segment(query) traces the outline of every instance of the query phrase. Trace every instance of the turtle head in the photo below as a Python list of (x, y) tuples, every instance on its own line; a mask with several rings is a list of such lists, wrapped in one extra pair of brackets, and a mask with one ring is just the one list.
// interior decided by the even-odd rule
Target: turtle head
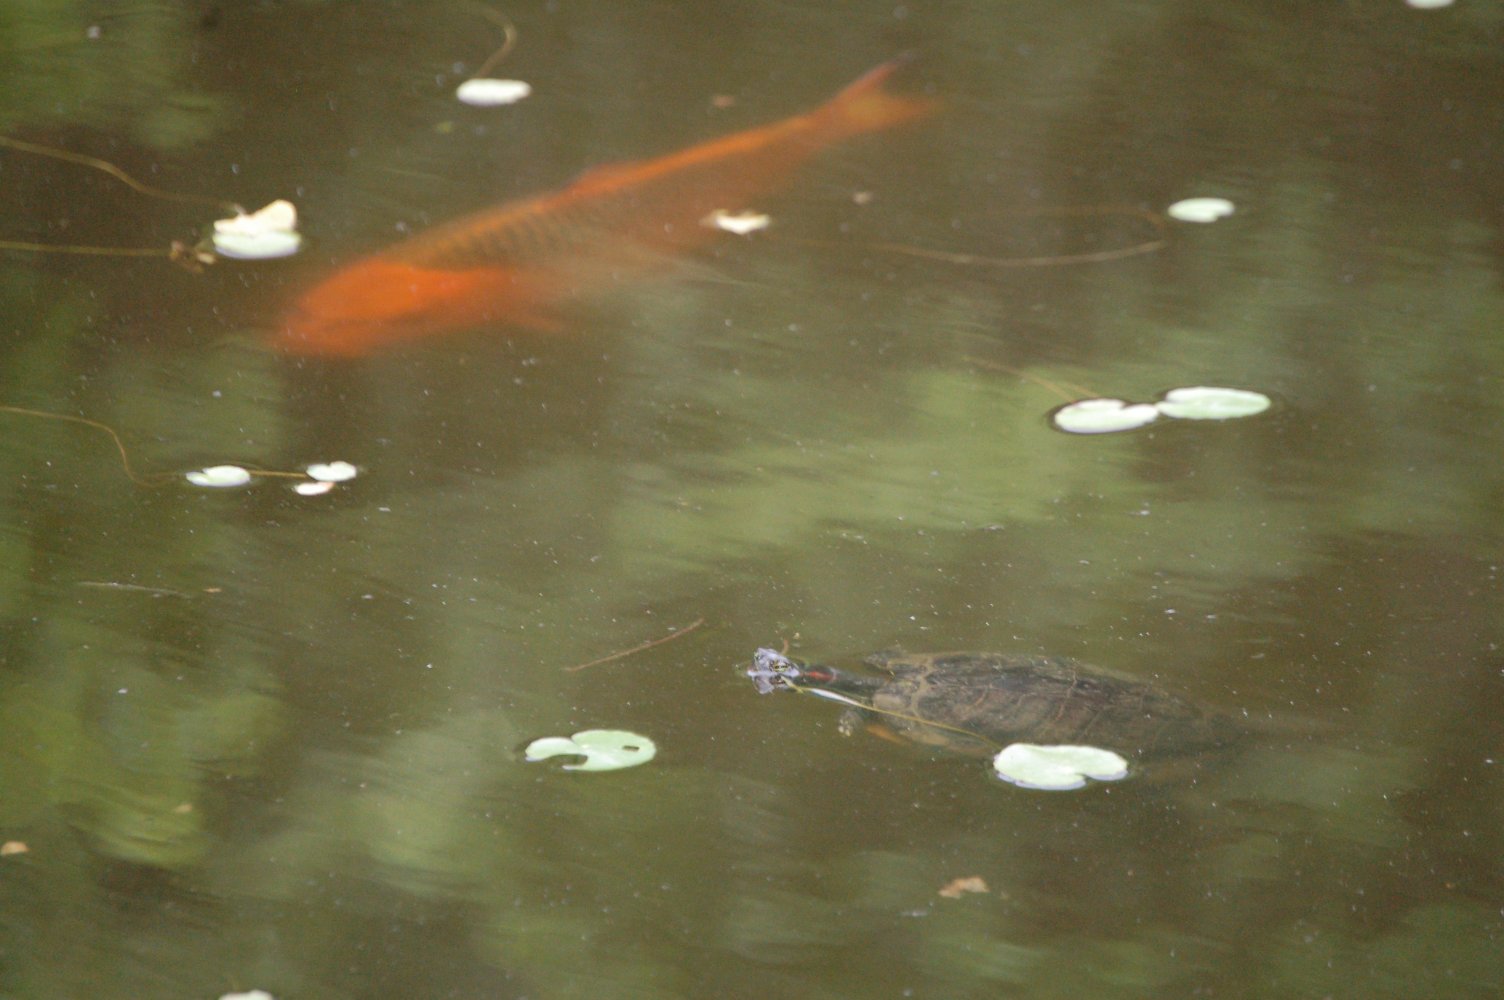
[(754, 683), (760, 694), (770, 694), (781, 688), (788, 689), (803, 676), (803, 665), (781, 653), (770, 648), (760, 648), (755, 652), (752, 665), (746, 670), (746, 674)]
[(746, 670), (746, 674), (754, 683), (760, 694), (772, 693), (780, 689), (788, 690), (811, 689), (830, 683), (835, 677), (835, 672), (828, 668), (799, 662), (771, 648), (760, 648), (755, 652), (752, 665)]

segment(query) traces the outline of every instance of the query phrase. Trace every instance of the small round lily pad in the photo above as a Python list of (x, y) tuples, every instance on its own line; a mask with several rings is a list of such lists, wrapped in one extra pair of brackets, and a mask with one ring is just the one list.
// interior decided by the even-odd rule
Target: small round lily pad
[(1176, 202), (1168, 207), (1167, 214), (1178, 221), (1204, 224), (1217, 221), (1234, 213), (1236, 207), (1230, 200), (1218, 197), (1193, 197)]
[(1118, 398), (1095, 398), (1073, 402), (1054, 411), (1051, 418), (1057, 429), (1076, 434), (1095, 434), (1116, 432), (1141, 427), (1157, 419), (1161, 412), (1152, 404), (1131, 404)]
[(1225, 420), (1255, 415), (1268, 409), (1272, 403), (1269, 397), (1254, 391), (1212, 386), (1193, 386), (1173, 389), (1164, 394), (1163, 399), (1154, 405), (1159, 412), (1172, 418), (1200, 420)]
[(352, 464), (344, 461), (337, 461), (329, 463), (316, 463), (308, 465), (305, 470), (307, 475), (314, 480), (329, 483), (335, 483), (344, 482), (355, 478), (358, 474), (358, 468)]
[(202, 487), (225, 488), (243, 486), (252, 479), (251, 473), (242, 467), (233, 465), (218, 465), (188, 472), (184, 476), (191, 484)]
[(215, 232), (212, 238), (213, 247), (223, 257), (246, 260), (272, 259), (294, 255), (301, 246), (302, 239), (299, 233), (283, 231), (268, 231), (259, 233)]
[(717, 209), (703, 218), (700, 223), (710, 228), (715, 228), (738, 235), (745, 235), (765, 229), (771, 224), (771, 217), (766, 214), (753, 211), (732, 212), (721, 209)]
[(473, 106), (486, 107), (506, 105), (518, 102), (531, 94), (533, 88), (525, 81), (505, 79), (477, 78), (465, 81), (456, 89), (456, 97), (462, 102)]
[(1002, 779), (1020, 787), (1041, 790), (1072, 790), (1084, 787), (1088, 780), (1115, 781), (1128, 775), (1128, 763), (1123, 757), (1111, 751), (1095, 747), (1078, 745), (1043, 745), (1016, 743), (1005, 748), (994, 757), (994, 768)]
[(534, 740), (525, 748), (525, 760), (533, 762), (561, 755), (585, 757), (582, 763), (563, 765), (563, 769), (575, 771), (609, 771), (640, 765), (650, 761), (656, 755), (656, 747), (651, 739), (629, 731), (594, 729), (575, 733), (572, 737), (545, 737)]
[(239, 212), (234, 218), (217, 220), (214, 224), (211, 240), (215, 250), (222, 256), (237, 259), (268, 259), (288, 256), (297, 252), (301, 244), (301, 236), (296, 232), (297, 212), (292, 203), (285, 200), (277, 200), (252, 213)]

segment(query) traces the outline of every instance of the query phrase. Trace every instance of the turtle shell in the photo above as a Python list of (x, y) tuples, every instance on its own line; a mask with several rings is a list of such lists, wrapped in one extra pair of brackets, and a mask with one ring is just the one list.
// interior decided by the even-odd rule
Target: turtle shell
[(1011, 743), (1088, 744), (1143, 758), (1196, 753), (1223, 745), (1235, 734), (1231, 721), (1156, 686), (1067, 658), (975, 652), (910, 654), (887, 652), (870, 655), (865, 662), (892, 675), (870, 694), (876, 723), (913, 742), (984, 757)]

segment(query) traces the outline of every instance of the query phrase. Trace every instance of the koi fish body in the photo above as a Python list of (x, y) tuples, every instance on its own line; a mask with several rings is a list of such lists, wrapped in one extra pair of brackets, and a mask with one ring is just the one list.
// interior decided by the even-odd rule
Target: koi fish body
[(281, 350), (302, 354), (360, 356), (389, 343), (489, 324), (548, 331), (561, 329), (560, 306), (699, 246), (717, 235), (700, 221), (717, 209), (736, 209), (777, 186), (802, 162), (827, 147), (855, 135), (885, 129), (930, 113), (934, 101), (888, 93), (882, 85), (901, 62), (878, 66), (815, 110), (654, 159), (597, 167), (560, 190), (508, 203), (449, 222), (346, 266), (303, 294), (279, 328), (274, 341)]

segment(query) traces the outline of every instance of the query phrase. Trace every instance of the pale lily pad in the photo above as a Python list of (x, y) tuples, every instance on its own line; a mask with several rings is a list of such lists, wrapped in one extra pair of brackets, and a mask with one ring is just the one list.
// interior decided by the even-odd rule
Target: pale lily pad
[(333, 490), (336, 483), (322, 480), (309, 481), (296, 483), (293, 487), (293, 491), (303, 496), (316, 496), (325, 494)]
[(225, 233), (216, 232), (212, 238), (212, 244), (220, 255), (229, 258), (246, 260), (273, 259), (293, 255), (301, 246), (301, 235), (295, 232), (268, 232), (257, 234)]
[(228, 993), (222, 996), (219, 1000), (275, 1000), (271, 993), (258, 989), (247, 992)]
[(1255, 415), (1268, 409), (1272, 403), (1269, 397), (1254, 391), (1212, 386), (1194, 386), (1171, 389), (1154, 407), (1165, 416), (1181, 419), (1206, 420), (1225, 420)]
[(344, 482), (355, 478), (358, 474), (358, 468), (350, 463), (342, 461), (337, 461), (330, 463), (319, 463), (311, 464), (306, 467), (306, 473), (311, 479), (327, 483), (335, 483)]
[(297, 218), (295, 206), (285, 200), (277, 200), (253, 213), (240, 213), (235, 218), (218, 220), (214, 224), (212, 243), (216, 251), (223, 256), (238, 259), (267, 259), (287, 256), (296, 252), (301, 244), (301, 237), (296, 231)]
[(1057, 428), (1070, 433), (1083, 434), (1107, 433), (1132, 429), (1152, 423), (1161, 413), (1153, 404), (1131, 404), (1117, 398), (1094, 398), (1071, 403), (1054, 411), (1052, 421)]
[(1015, 743), (1005, 748), (994, 757), (994, 768), (1001, 778), (1020, 787), (1041, 790), (1072, 790), (1084, 787), (1088, 780), (1113, 781), (1123, 779), (1128, 773), (1128, 762), (1116, 753), (1096, 747), (1076, 745), (1042, 745)]
[(1209, 223), (1217, 221), (1234, 213), (1236, 207), (1230, 200), (1218, 197), (1193, 197), (1176, 202), (1168, 207), (1167, 213), (1170, 217), (1182, 222)]
[(749, 211), (735, 213), (719, 209), (705, 216), (701, 221), (702, 225), (712, 228), (717, 228), (738, 235), (745, 235), (768, 228), (772, 220), (768, 214)]
[(247, 235), (253, 235), (265, 232), (290, 232), (296, 229), (297, 215), (295, 206), (285, 199), (275, 201), (252, 213), (239, 212), (234, 218), (218, 220), (214, 223), (215, 233), (233, 233)]
[(192, 485), (204, 487), (224, 488), (242, 486), (249, 482), (253, 476), (247, 469), (233, 465), (220, 465), (188, 472), (184, 476)]
[(505, 79), (475, 78), (465, 81), (456, 89), (456, 97), (464, 103), (479, 107), (501, 106), (515, 103), (529, 96), (533, 89), (525, 81)]
[(534, 740), (525, 748), (525, 760), (533, 762), (561, 755), (584, 756), (584, 763), (562, 765), (565, 770), (588, 771), (607, 771), (640, 765), (651, 760), (656, 755), (656, 747), (652, 740), (630, 731), (594, 729), (577, 732), (571, 737), (547, 737)]

